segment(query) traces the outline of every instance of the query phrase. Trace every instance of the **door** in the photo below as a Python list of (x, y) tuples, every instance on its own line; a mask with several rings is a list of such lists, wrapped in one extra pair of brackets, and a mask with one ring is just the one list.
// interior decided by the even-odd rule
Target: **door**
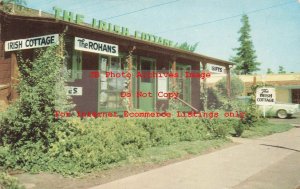
[(155, 59), (141, 58), (140, 64), (139, 67), (139, 71), (142, 76), (143, 77), (139, 77), (139, 89), (137, 92), (137, 97), (139, 104), (139, 109), (146, 111), (153, 111), (154, 109), (154, 105), (156, 101), (156, 96), (155, 88), (156, 78), (152, 78), (148, 76), (150, 73), (155, 71)]
[(295, 103), (300, 104), (300, 89), (292, 89), (292, 103)]

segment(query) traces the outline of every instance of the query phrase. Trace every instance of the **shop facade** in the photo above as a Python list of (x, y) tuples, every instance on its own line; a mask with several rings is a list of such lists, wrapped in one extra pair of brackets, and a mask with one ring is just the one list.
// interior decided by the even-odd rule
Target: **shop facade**
[[(141, 38), (139, 39), (126, 33), (128, 29), (114, 27), (114, 31), (105, 31), (82, 23), (72, 22), (68, 18), (12, 15), (0, 12), (0, 29), (1, 33), (0, 44), (0, 72), (5, 73), (0, 80), (0, 85), (7, 86), (6, 91), (1, 100), (18, 98), (12, 87), (17, 81), (18, 69), (16, 57), (16, 52), (21, 51), (26, 58), (34, 59), (34, 49), (60, 43), (59, 36), (63, 34), (64, 38), (66, 59), (70, 74), (68, 91), (76, 105), (75, 110), (85, 112), (120, 112), (128, 108), (124, 103), (124, 97), (129, 99), (128, 105), (133, 108), (148, 111), (163, 111), (167, 109), (171, 98), (179, 101), (182, 106), (179, 110), (186, 111), (203, 109), (200, 99), (201, 89), (206, 80), (204, 72), (200, 68), (200, 64), (204, 69), (208, 63), (224, 67), (228, 72), (233, 63), (172, 47), (170, 41), (153, 37), (156, 42)], [(230, 88), (230, 73), (226, 77)]]

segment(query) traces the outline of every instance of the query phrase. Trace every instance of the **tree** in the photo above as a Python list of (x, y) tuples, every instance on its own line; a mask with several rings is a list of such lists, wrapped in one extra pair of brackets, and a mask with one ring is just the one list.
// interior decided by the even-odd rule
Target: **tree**
[[(230, 90), (231, 97), (235, 97), (242, 94), (244, 90), (244, 84), (242, 80), (235, 76), (234, 75), (231, 79), (231, 92)], [(227, 83), (226, 77), (224, 77), (216, 83), (216, 87), (222, 96), (226, 97), (227, 95), (227, 87), (226, 83)]]
[(283, 66), (279, 66), (279, 68), (278, 73), (281, 74), (285, 74), (286, 72)]
[(273, 74), (273, 72), (269, 67), (267, 70), (267, 74)]
[(260, 63), (256, 61), (257, 56), (256, 58), (255, 52), (251, 38), (250, 32), (251, 30), (249, 22), (248, 17), (247, 15), (243, 15), (241, 21), (243, 25), (239, 31), (240, 36), (238, 40), (240, 44), (240, 47), (234, 49), (235, 52), (236, 50), (236, 56), (231, 58), (231, 61), (236, 63), (236, 66), (234, 71), (238, 74), (244, 74), (242, 75), (250, 74), (256, 71), (260, 70), (258, 66), (260, 65)]

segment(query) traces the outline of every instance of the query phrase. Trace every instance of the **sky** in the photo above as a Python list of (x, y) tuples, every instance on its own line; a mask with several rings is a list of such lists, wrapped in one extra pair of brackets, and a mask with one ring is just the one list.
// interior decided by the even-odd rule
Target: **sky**
[(229, 60), (236, 53), (233, 49), (239, 47), (238, 37), (239, 38), (238, 32), (242, 24), (240, 20), (243, 13), (248, 15), (251, 28), (251, 35), (254, 47), (256, 51), (257, 59), (261, 64), (259, 74), (266, 73), (268, 67), (277, 74), (279, 66), (283, 66), (288, 73), (291, 72), (300, 73), (300, 0), (84, 0), (27, 0), (27, 6), (36, 9), (40, 9), (47, 12), (54, 13), (53, 8), (55, 6), (75, 13), (84, 15), (86, 23), (91, 23), (92, 18), (99, 20), (104, 20), (108, 22), (129, 28), (130, 32), (136, 30), (153, 34), (166, 38), (179, 43), (187, 42), (191, 44), (199, 43), (195, 52), (206, 55), (225, 60)]

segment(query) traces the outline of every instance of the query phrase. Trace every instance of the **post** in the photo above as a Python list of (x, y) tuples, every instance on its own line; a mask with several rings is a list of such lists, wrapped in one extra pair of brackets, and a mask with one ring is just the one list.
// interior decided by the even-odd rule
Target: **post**
[[(203, 80), (203, 93), (202, 91), (203, 99), (203, 106), (205, 112), (207, 109), (207, 85), (206, 76)], [(202, 71), (206, 72), (207, 70), (207, 63), (203, 61), (202, 63), (201, 61), (202, 65), (202, 69), (201, 73)]]
[(17, 61), (17, 57), (15, 53), (11, 53), (11, 57), (10, 61), (11, 67), (11, 72), (10, 95), (10, 100), (14, 101), (15, 100), (18, 98), (18, 94), (15, 88), (17, 85), (19, 81), (19, 71)]
[[(176, 72), (176, 57), (172, 57), (172, 73), (175, 74)], [(172, 79), (172, 88), (174, 89), (176, 86), (176, 79), (174, 76)]]
[[(4, 48), (4, 42), (2, 42), (1, 34), (0, 36), (0, 60), (4, 60), (4, 50), (5, 46)], [(2, 26), (0, 22), (0, 34), (2, 33)]]
[[(132, 78), (131, 76), (128, 80), (128, 92), (132, 94), (130, 98), (129, 96), (129, 100), (128, 109), (131, 110), (132, 110), (133, 106), (133, 102), (132, 97), (133, 99), (132, 83)], [(127, 56), (128, 68), (128, 72), (132, 74), (132, 56), (133, 52), (136, 48), (134, 45), (129, 51), (128, 58)]]
[[(265, 75), (262, 74), (261, 77), (262, 83), (263, 81), (263, 85), (265, 88)], [(264, 103), (263, 108), (263, 115), (265, 119), (266, 116), (266, 108)]]
[(227, 73), (226, 78), (226, 83), (227, 97), (230, 98), (231, 96), (231, 82), (230, 69), (228, 64), (226, 67), (226, 75)]

